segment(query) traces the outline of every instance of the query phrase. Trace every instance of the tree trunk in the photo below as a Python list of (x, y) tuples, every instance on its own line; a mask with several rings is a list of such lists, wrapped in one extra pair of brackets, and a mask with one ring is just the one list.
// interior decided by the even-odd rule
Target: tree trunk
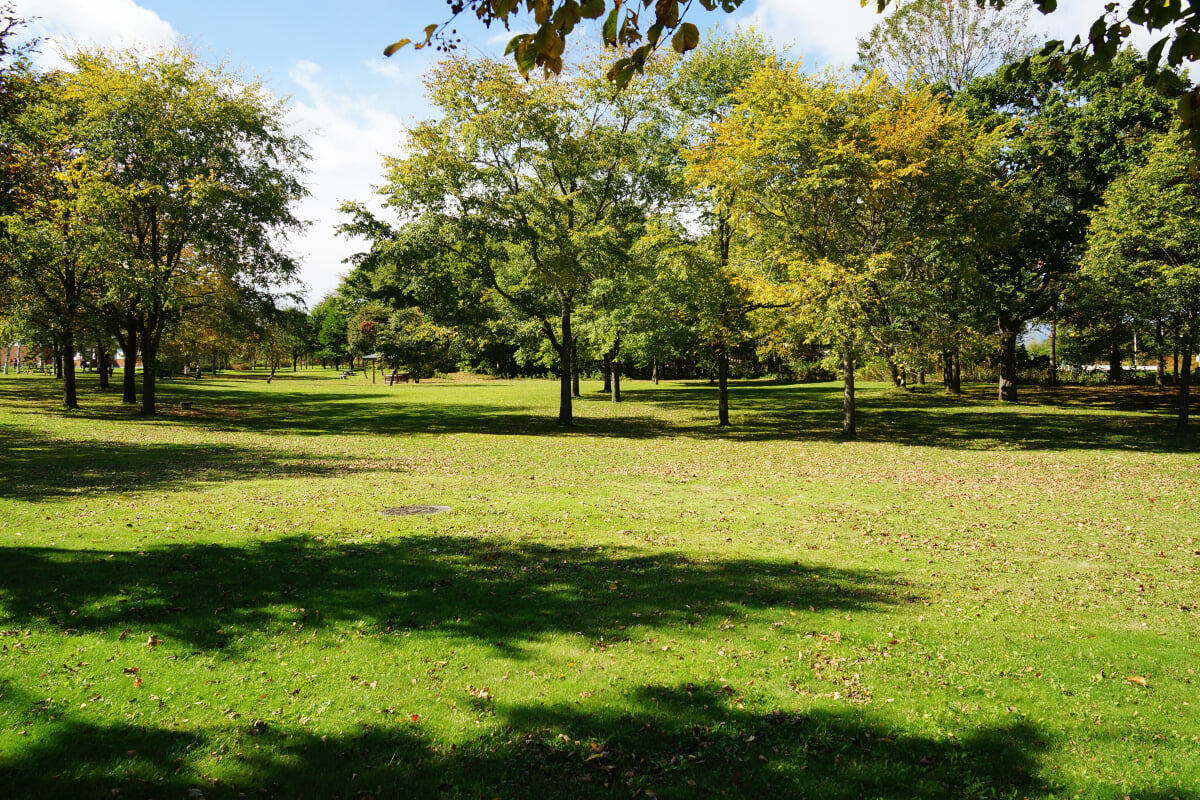
[(1193, 355), (1191, 337), (1187, 336), (1181, 348), (1184, 362), (1180, 371), (1180, 379), (1178, 385), (1178, 414), (1176, 428), (1178, 432), (1183, 433), (1188, 429), (1189, 423), (1190, 387), (1191, 383)]
[(942, 352), (942, 366), (944, 387), (948, 393), (954, 393), (954, 385), (953, 381), (954, 373), (954, 364), (952, 351), (948, 349)]
[(611, 402), (616, 403), (621, 403), (620, 374), (620, 334), (615, 337), (613, 348), (610, 354), (611, 382)]
[(132, 405), (137, 403), (136, 384), (136, 372), (138, 337), (134, 328), (130, 325), (126, 330), (118, 329), (116, 333), (117, 342), (124, 355), (124, 360), (122, 380), (122, 403)]
[(957, 345), (956, 345), (952, 352), (953, 380), (953, 392), (957, 395), (962, 395), (961, 383), (962, 367), (961, 356), (961, 352)]
[(1159, 320), (1155, 325), (1156, 378), (1155, 379), (1156, 387), (1163, 388), (1165, 384), (1165, 361), (1164, 334), (1162, 324)]
[(1118, 383), (1122, 380), (1123, 374), (1121, 346), (1118, 336), (1114, 333), (1110, 337), (1108, 358), (1109, 362), (1108, 383)]
[(1000, 324), (1001, 356), (999, 387), (999, 400), (1003, 402), (1016, 402), (1018, 398), (1017, 385), (1016, 352), (1017, 341), (1020, 326), (1002, 320)]
[(845, 346), (842, 355), (842, 362), (844, 386), (843, 407), (843, 437), (847, 439), (856, 439), (855, 377), (854, 370), (854, 354), (852, 348)]
[(574, 343), (571, 321), (571, 308), (569, 299), (563, 298), (561, 306), (561, 337), (559, 350), (560, 362), (560, 407), (557, 423), (564, 426), (573, 426), (572, 400), (573, 396), (572, 390)]
[(1057, 339), (1057, 320), (1052, 320), (1051, 325), (1050, 348), (1050, 363), (1048, 381), (1050, 386), (1058, 386), (1058, 378)]
[(570, 344), (570, 356), (572, 387), (573, 398), (581, 398), (580, 376), (580, 372), (578, 355), (577, 340), (573, 337)]
[(605, 353), (602, 359), (603, 382), (602, 393), (612, 393), (612, 388), (611, 374), (612, 366), (612, 360), (611, 351)]
[(61, 345), (56, 345), (53, 354), (54, 375), (56, 379), (62, 379), (63, 375), (63, 357)]
[(728, 390), (729, 360), (727, 343), (722, 343), (719, 347), (717, 356), (718, 366), (718, 426), (725, 427), (730, 425), (729, 413)]
[(143, 332), (142, 337), (142, 394), (140, 412), (141, 416), (154, 416), (156, 412), (157, 348), (157, 343), (152, 341), (152, 337)]
[(72, 332), (68, 331), (59, 335), (59, 367), (63, 381), (63, 407), (67, 409), (78, 409), (76, 374), (74, 358), (74, 341)]
[(652, 380), (655, 385), (659, 385), (659, 366), (656, 358), (654, 358), (652, 366)]
[(104, 344), (98, 341), (97, 344), (97, 365), (99, 373), (99, 389), (106, 390), (110, 388), (110, 378), (109, 374), (111, 362), (110, 354)]
[(920, 369), (917, 374), (918, 385), (924, 386), (926, 383), (926, 374), (925, 369)]

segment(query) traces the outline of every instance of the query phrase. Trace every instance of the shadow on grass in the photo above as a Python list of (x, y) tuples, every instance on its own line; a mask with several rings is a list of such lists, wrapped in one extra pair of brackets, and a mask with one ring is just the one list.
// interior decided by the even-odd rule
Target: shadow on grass
[(522, 657), (525, 645), (547, 634), (579, 634), (590, 639), (618, 636), (622, 626), (695, 625), (711, 615), (730, 616), (750, 608), (789, 607), (857, 611), (909, 600), (905, 581), (871, 572), (806, 567), (799, 563), (738, 559), (690, 559), (674, 553), (635, 555), (609, 548), (520, 545), (446, 536), (412, 536), (375, 543), (334, 546), (299, 536), (238, 547), (186, 544), (163, 546), (136, 553), (7, 547), (0, 568), (8, 620), (11, 625), (47, 625), (69, 632), (132, 631), (144, 640), (151, 634), (209, 651), (261, 647), (260, 636), (346, 623), (365, 624), (357, 632), (387, 638), (415, 629), (435, 629), (444, 636), (468, 637), (513, 657)]
[[(392, 390), (340, 385), (328, 390), (319, 382), (265, 390), (264, 380), (228, 379), (196, 384), (171, 383), (163, 389), (164, 422), (204, 430), (279, 433), (307, 436), (350, 434), (413, 436), (470, 433), (519, 436), (597, 436), (633, 439), (668, 437), (716, 438), (746, 441), (775, 440), (840, 441), (842, 385), (752, 381), (731, 384), (732, 428), (715, 427), (716, 388), (701, 382), (630, 383), (623, 394), (626, 401), (615, 413), (599, 412), (609, 401), (594, 392), (577, 401), (576, 424), (571, 429), (556, 425), (553, 412), (539, 406), (487, 402), (487, 391), (499, 384), (445, 384)], [(1197, 450), (1197, 436), (1174, 433), (1174, 393), (1147, 387), (1023, 387), (1021, 405), (999, 404), (991, 386), (970, 386), (963, 396), (953, 397), (932, 384), (909, 392), (877, 385), (860, 387), (858, 399), (858, 440), (950, 449), (1014, 449), (1029, 450), (1126, 449), (1175, 452)], [(0, 383), (0, 402), (15, 402), (20, 394), (29, 395), (27, 384)], [(51, 382), (41, 381), (38, 399), (44, 409), (52, 410)], [(195, 411), (181, 412), (170, 403), (180, 398), (197, 400)], [(88, 413), (112, 416), (111, 408)], [(647, 406), (673, 413), (644, 412)]]
[(35, 501), (66, 497), (85, 497), (99, 493), (178, 489), (201, 484), (278, 477), (310, 477), (334, 475), (355, 463), (354, 459), (323, 456), (318, 460), (307, 456), (282, 454), (277, 451), (230, 446), (85, 440), (62, 441), (28, 430), (0, 424), (0, 496)]
[[(1050, 736), (1030, 723), (975, 727), (952, 738), (915, 735), (896, 730), (860, 709), (751, 713), (737, 708), (717, 686), (644, 686), (622, 710), (511, 705), (496, 707), (492, 721), (474, 740), (450, 745), (433, 741), (418, 724), (394, 715), (375, 716), (352, 731), (328, 735), (284, 723), (241, 720), (220, 731), (168, 729), (130, 724), (95, 725), (66, 714), (51, 734), (42, 736), (0, 764), (0, 790), (7, 798), (84, 797), (219, 797), (394, 798), (402, 797), (569, 798), (649, 797), (666, 799), (705, 797), (760, 798), (768, 796), (846, 800), (868, 797), (890, 800), (996, 797), (1051, 798), (1075, 788), (1056, 785), (1061, 779), (1040, 764)], [(1196, 792), (1123, 786), (1120, 795), (1138, 800), (1195, 800)], [(46, 711), (33, 698), (9, 693), (0, 702), (34, 716)], [(209, 753), (221, 760), (207, 772), (188, 762), (204, 760)]]

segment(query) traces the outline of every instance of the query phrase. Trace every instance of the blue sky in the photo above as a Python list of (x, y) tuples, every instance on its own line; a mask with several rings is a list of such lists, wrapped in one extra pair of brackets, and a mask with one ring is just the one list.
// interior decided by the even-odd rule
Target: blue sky
[[(373, 200), (372, 186), (381, 178), (381, 156), (399, 154), (406, 124), (431, 114), (422, 94), (421, 76), (435, 65), (439, 56), (431, 48), (420, 52), (407, 47), (388, 60), (382, 56), (383, 47), (399, 38), (418, 38), (424, 25), (447, 19), (445, 0), (346, 0), (340, 3), (306, 0), (14, 0), (19, 16), (38, 17), (33, 29), (49, 40), (40, 57), (43, 67), (59, 66), (56, 48), (82, 45), (162, 47), (183, 39), (214, 61), (225, 61), (249, 75), (260, 77), (275, 94), (288, 100), (292, 128), (308, 140), (313, 157), (307, 182), (312, 195), (300, 209), (300, 216), (312, 222), (305, 234), (293, 238), (288, 246), (300, 259), (310, 305), (334, 289), (348, 268), (342, 261), (365, 245), (336, 237), (337, 205), (344, 200)], [(715, 26), (754, 25), (811, 67), (851, 65), (857, 41), (879, 20), (872, 9), (862, 9), (857, 0), (747, 0), (737, 14), (694, 13), (692, 18), (703, 30)], [(1060, 0), (1060, 9), (1050, 17), (1034, 19), (1034, 28), (1070, 40), (1101, 13), (1105, 0)], [(466, 53), (500, 55), (509, 36), (502, 30), (487, 30), (469, 17), (455, 22)]]

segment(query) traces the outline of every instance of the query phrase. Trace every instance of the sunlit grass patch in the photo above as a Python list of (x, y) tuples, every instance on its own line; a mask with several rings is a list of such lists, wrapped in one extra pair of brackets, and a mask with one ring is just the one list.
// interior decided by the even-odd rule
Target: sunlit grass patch
[[(1196, 703), (1200, 464), (1193, 439), (1173, 437), (1169, 401), (1107, 393), (1092, 407), (1087, 390), (1030, 391), (1019, 408), (1000, 407), (982, 387), (961, 399), (868, 386), (861, 392), (861, 442), (839, 441), (837, 386), (756, 382), (733, 386), (735, 428), (712, 425), (713, 390), (702, 383), (629, 383), (628, 402), (614, 407), (589, 383), (572, 431), (553, 425), (557, 386), (532, 380), (383, 386), (313, 370), (269, 385), (256, 373), (164, 384), (164, 415), (147, 421), (85, 385), (81, 412), (58, 411), (51, 378), (0, 379), (0, 794), (13, 797), (78, 796), (281, 796), (654, 796), (973, 797), (1194, 797), (1199, 780)], [(385, 515), (384, 510), (415, 505), (449, 506), (437, 515)]]

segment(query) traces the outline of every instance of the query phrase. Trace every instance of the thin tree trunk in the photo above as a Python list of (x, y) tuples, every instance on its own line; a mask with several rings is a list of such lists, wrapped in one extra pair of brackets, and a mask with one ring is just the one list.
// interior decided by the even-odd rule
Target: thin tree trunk
[(852, 348), (844, 346), (842, 360), (844, 386), (843, 405), (843, 438), (852, 439), (856, 438), (855, 378), (854, 369), (854, 354)]
[(111, 361), (111, 354), (107, 351), (107, 347), (99, 341), (97, 343), (97, 365), (99, 373), (99, 389), (106, 390), (110, 388), (110, 378), (109, 373)]
[(659, 385), (659, 366), (656, 358), (654, 357), (652, 367), (652, 380), (655, 385)]
[(1003, 402), (1016, 402), (1018, 398), (1017, 385), (1016, 354), (1016, 348), (1019, 329), (1019, 325), (1013, 325), (1003, 320), (1000, 322), (1001, 356), (999, 387), (999, 400)]
[(620, 335), (615, 336), (613, 348), (610, 354), (611, 382), (611, 402), (616, 403), (621, 403), (620, 373)]
[(1163, 388), (1165, 384), (1165, 359), (1164, 334), (1161, 321), (1156, 321), (1155, 326), (1156, 377), (1156, 387)]
[(1058, 385), (1057, 333), (1057, 321), (1053, 319), (1051, 323), (1050, 352), (1049, 385), (1054, 386)]
[(581, 398), (580, 373), (577, 344), (576, 340), (573, 338), (570, 344), (570, 359), (571, 369), (572, 391), (573, 397), (577, 398)]
[(918, 384), (922, 386), (926, 384), (926, 373), (924, 369), (920, 369), (917, 374)]
[(74, 342), (72, 332), (66, 331), (59, 336), (59, 367), (63, 381), (63, 407), (67, 409), (78, 409), (76, 373), (74, 359)]
[(1189, 423), (1190, 390), (1192, 371), (1191, 367), (1193, 358), (1191, 337), (1187, 336), (1181, 347), (1184, 363), (1180, 371), (1180, 379), (1178, 385), (1178, 414), (1176, 427), (1178, 432), (1183, 433), (1188, 429)]
[(962, 369), (961, 352), (957, 345), (953, 348), (952, 356), (953, 378), (953, 393), (957, 395), (962, 395), (961, 383)]
[(612, 362), (611, 351), (604, 353), (602, 360), (603, 382), (602, 393), (611, 393), (612, 389), (611, 373), (612, 367)]
[(560, 407), (557, 423), (564, 426), (569, 426), (573, 425), (572, 403), (573, 395), (572, 391), (573, 363), (573, 337), (571, 319), (571, 309), (569, 300), (563, 297), (561, 307), (561, 337), (559, 350), (560, 362)]
[(730, 425), (728, 391), (729, 359), (727, 343), (722, 343), (719, 347), (717, 356), (718, 364), (718, 426), (725, 427)]

